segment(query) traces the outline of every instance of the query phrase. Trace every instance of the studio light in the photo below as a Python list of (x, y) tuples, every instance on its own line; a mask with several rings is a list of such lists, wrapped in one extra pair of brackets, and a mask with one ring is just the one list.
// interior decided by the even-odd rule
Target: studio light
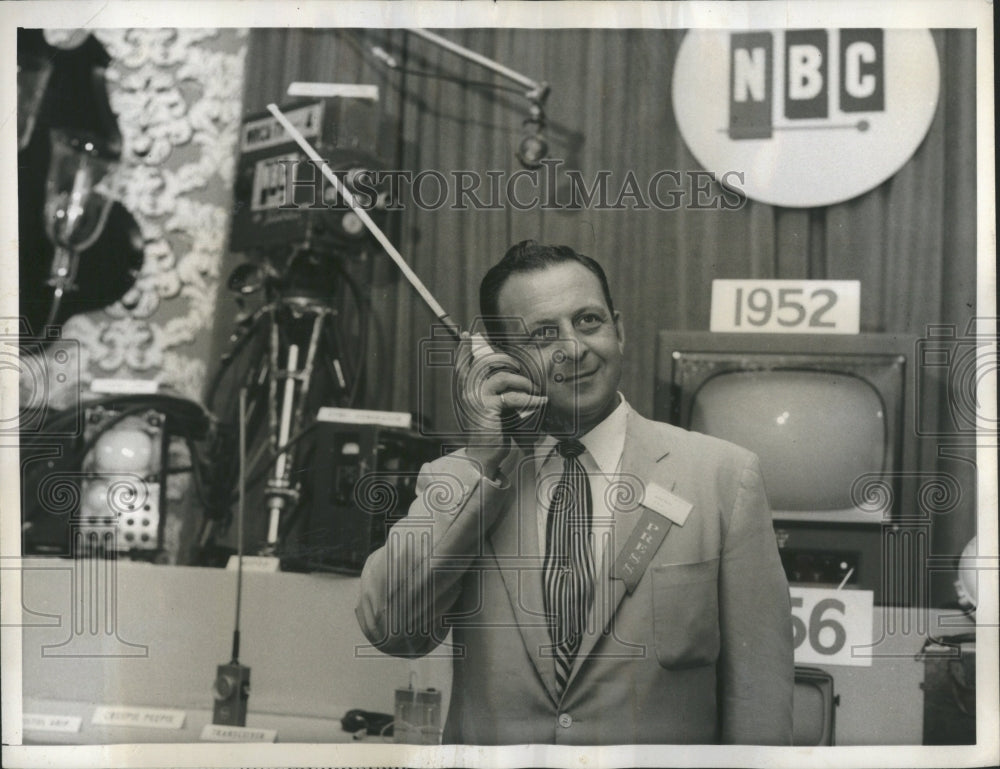
[(101, 139), (88, 133), (56, 129), (51, 131), (52, 154), (46, 184), (45, 218), (47, 235), (56, 248), (48, 282), (54, 290), (54, 303), (49, 315), (49, 324), (53, 323), (65, 292), (75, 291), (79, 253), (90, 247), (103, 231), (112, 202), (107, 187), (107, 178), (116, 167), (114, 157)]
[(100, 408), (88, 409), (84, 439), (92, 446), (83, 459), (79, 522), (81, 530), (105, 531), (110, 527), (115, 527), (114, 548), (116, 552), (155, 551), (162, 546), (161, 497), (165, 440), (164, 415), (152, 409), (141, 414), (122, 418), (118, 411)]

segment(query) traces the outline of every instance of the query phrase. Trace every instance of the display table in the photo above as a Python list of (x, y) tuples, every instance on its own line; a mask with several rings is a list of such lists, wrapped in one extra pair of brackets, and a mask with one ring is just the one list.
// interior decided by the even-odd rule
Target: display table
[[(202, 727), (211, 721), (212, 687), (217, 665), (229, 661), (236, 574), (216, 569), (159, 566), (129, 562), (116, 563), (34, 559), (23, 562), (23, 712), (81, 717), (79, 732), (25, 731), (25, 741), (56, 744), (94, 744), (135, 742), (198, 742)], [(414, 661), (392, 658), (375, 651), (362, 636), (353, 612), (359, 589), (357, 578), (332, 575), (248, 572), (244, 582), (241, 662), (252, 667), (248, 726), (275, 729), (281, 742), (350, 742), (353, 738), (340, 728), (340, 719), (349, 708), (393, 713), (395, 689), (408, 686), (433, 687), (442, 692), (442, 724), (446, 718), (451, 682), (451, 661), (447, 647)], [(969, 631), (969, 621), (955, 612), (874, 608), (873, 620), (874, 646), (871, 666), (826, 666), (841, 702), (836, 713), (836, 745), (919, 745), (923, 739), (924, 663), (916, 658), (928, 634), (941, 637)], [(184, 728), (107, 727), (92, 723), (95, 708), (102, 705), (174, 709), (185, 712)]]
[[(151, 565), (147, 563), (26, 559), (22, 571), (23, 634), (22, 661), (23, 712), (83, 716), (80, 733), (24, 732), (27, 740), (52, 743), (198, 741), (202, 725), (210, 722), (216, 666), (230, 661), (236, 573), (218, 569)], [(390, 657), (373, 649), (361, 633), (354, 612), (359, 587), (357, 578), (336, 575), (244, 572), (240, 661), (251, 668), (248, 726), (277, 729), (279, 741), (351, 742), (351, 736), (341, 730), (340, 719), (350, 708), (393, 713), (395, 689), (410, 685), (450, 692), (451, 660), (448, 652), (412, 661)], [(94, 708), (100, 705), (174, 709), (187, 713), (182, 730), (98, 726), (91, 723)]]
[[(91, 723), (98, 705), (89, 703), (31, 698), (24, 699), (23, 713), (76, 717), (81, 718), (81, 729), (74, 732), (61, 732), (24, 728), (23, 744), (70, 745), (90, 745), (148, 743), (195, 743), (200, 742), (203, 728), (212, 721), (212, 711), (207, 709), (186, 709), (184, 724), (180, 729), (166, 729), (135, 726), (104, 726)], [(284, 743), (351, 743), (356, 741), (350, 733), (343, 731), (339, 720), (310, 717), (250, 712), (248, 716), (246, 728), (277, 731), (276, 741)], [(391, 743), (391, 738), (365, 736), (361, 742)]]

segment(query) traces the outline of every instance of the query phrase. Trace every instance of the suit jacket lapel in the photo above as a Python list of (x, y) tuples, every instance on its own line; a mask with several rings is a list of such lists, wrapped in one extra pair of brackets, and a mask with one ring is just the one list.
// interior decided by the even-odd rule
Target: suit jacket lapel
[[(669, 476), (667, 460), (670, 448), (658, 439), (657, 432), (648, 425), (647, 421), (631, 410), (627, 422), (625, 443), (621, 466), (620, 482), (625, 484), (614, 513), (613, 534), (605, 549), (595, 591), (595, 621), (584, 636), (566, 688), (569, 689), (581, 666), (598, 641), (612, 632), (613, 619), (626, 593), (624, 580), (610, 578), (613, 566), (633, 531), (642, 519), (646, 507), (628, 501), (633, 491), (639, 491), (639, 500), (646, 483), (655, 482), (667, 489), (672, 489), (676, 482)], [(645, 652), (641, 644), (634, 644), (618, 639), (615, 654), (630, 654), (629, 649), (638, 656)]]
[(494, 527), (489, 537), (497, 563), (526, 652), (553, 701), (558, 702), (553, 657), (551, 653), (551, 642), (544, 613), (542, 569), (544, 560), (538, 537), (535, 466), (533, 461), (524, 461), (524, 454), (519, 455), (513, 471), (518, 476), (511, 479), (517, 490), (517, 499), (512, 503), (515, 509), (508, 509)]

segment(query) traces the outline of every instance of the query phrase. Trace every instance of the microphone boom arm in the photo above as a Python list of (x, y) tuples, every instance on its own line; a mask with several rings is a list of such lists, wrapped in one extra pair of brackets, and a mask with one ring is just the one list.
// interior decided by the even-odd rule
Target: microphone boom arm
[(488, 69), (529, 89), (524, 96), (534, 103), (541, 105), (549, 94), (549, 85), (544, 82), (538, 82), (479, 53), (471, 50), (429, 31), (417, 28), (408, 28), (409, 32), (420, 37), (429, 42)]

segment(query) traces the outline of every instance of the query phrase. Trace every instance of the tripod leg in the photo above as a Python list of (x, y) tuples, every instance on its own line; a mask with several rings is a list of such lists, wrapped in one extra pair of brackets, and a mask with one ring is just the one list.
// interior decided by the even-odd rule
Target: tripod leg
[[(274, 467), (272, 482), (269, 489), (269, 523), (267, 539), (267, 550), (274, 553), (278, 544), (278, 532), (281, 513), (285, 507), (288, 488), (288, 468), (290, 464), (287, 452), (281, 452), (278, 457)], [(291, 429), (298, 363), (298, 346), (293, 344), (289, 346), (287, 368), (284, 374), (284, 385), (277, 444), (278, 451), (282, 450), (288, 442)]]
[(332, 313), (324, 318), (324, 339), (329, 350), (328, 367), (333, 376), (334, 383), (338, 391), (334, 402), (338, 405), (347, 406), (351, 405), (349, 402), (351, 390), (349, 382), (350, 372), (345, 372), (340, 360), (340, 346), (336, 328), (334, 326)]

